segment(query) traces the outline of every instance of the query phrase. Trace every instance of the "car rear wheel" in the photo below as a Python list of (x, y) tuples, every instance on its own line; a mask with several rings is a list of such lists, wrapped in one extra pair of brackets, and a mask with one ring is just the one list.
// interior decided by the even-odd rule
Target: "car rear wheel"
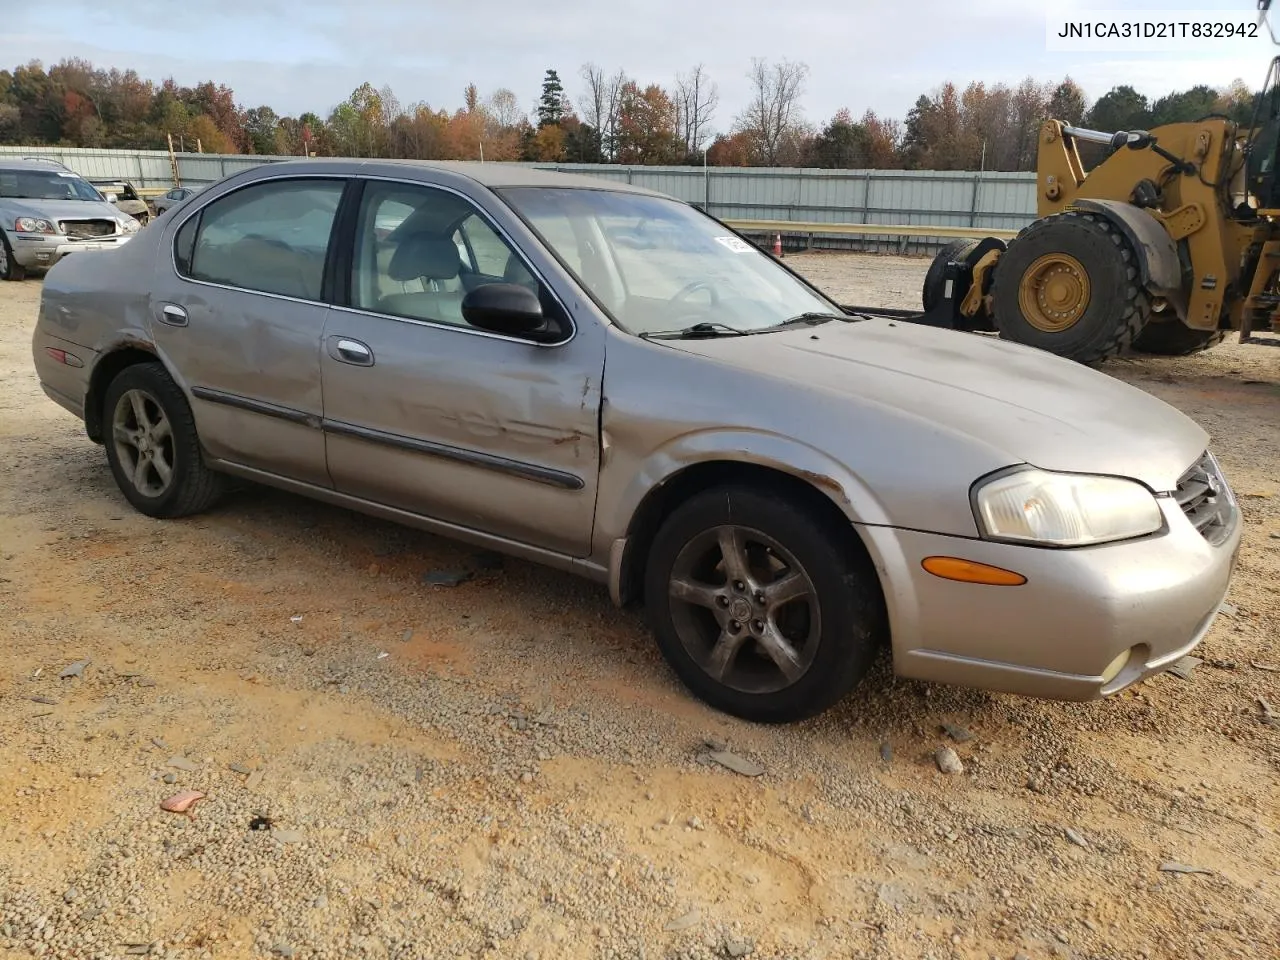
[(11, 248), (5, 236), (0, 231), (0, 280), (11, 281), (20, 281), (24, 279), (26, 274), (24, 268), (16, 262)]
[(191, 411), (184, 395), (160, 362), (149, 362), (126, 367), (111, 383), (105, 392), (103, 414), (107, 458), (118, 487), (133, 506), (143, 514), (157, 518), (173, 518), (202, 512), (212, 506), (224, 491), (225, 477), (206, 468)]
[(885, 631), (882, 594), (869, 558), (829, 535), (815, 512), (749, 487), (729, 486), (702, 492), (677, 508), (660, 528), (648, 555), (645, 589), (648, 611), (662, 654), (685, 685), (708, 705), (751, 722), (790, 723), (822, 712), (847, 695), (870, 668)]

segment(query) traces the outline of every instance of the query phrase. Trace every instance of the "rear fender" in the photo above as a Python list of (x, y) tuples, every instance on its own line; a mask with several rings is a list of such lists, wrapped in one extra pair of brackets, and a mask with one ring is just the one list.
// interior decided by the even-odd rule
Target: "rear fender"
[(1186, 319), (1188, 300), (1182, 281), (1182, 269), (1176, 245), (1160, 221), (1145, 210), (1125, 202), (1096, 199), (1078, 199), (1071, 203), (1068, 209), (1102, 215), (1131, 243), (1137, 257), (1139, 274), (1143, 287), (1153, 294), (1165, 298), (1174, 309), (1180, 319)]

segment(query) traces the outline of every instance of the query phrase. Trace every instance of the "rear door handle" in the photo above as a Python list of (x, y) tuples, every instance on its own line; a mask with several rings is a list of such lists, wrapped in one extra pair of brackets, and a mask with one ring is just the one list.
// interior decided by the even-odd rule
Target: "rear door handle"
[(374, 358), (371, 350), (365, 343), (347, 337), (339, 336), (333, 336), (328, 339), (328, 351), (331, 357), (337, 361), (355, 365), (368, 366), (374, 365)]
[(167, 324), (177, 326), (186, 326), (188, 323), (188, 316), (187, 312), (183, 307), (173, 304), (163, 304), (160, 317), (161, 321)]

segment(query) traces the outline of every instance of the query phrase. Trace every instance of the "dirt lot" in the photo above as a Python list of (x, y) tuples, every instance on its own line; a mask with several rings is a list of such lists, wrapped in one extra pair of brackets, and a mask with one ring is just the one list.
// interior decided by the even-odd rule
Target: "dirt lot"
[[(1207, 427), (1243, 502), (1247, 540), (1233, 592), (1187, 680), (1167, 674), (1109, 702), (1067, 706), (893, 680), (883, 666), (848, 703), (817, 721), (784, 729), (756, 728), (708, 711), (675, 684), (637, 614), (614, 611), (602, 589), (522, 562), (489, 569), (465, 547), (271, 491), (248, 491), (203, 518), (160, 524), (133, 513), (112, 483), (102, 451), (36, 387), (28, 350), (41, 284), (32, 280), (0, 289), (0, 957), (335, 957), (686, 958), (1176, 958), (1280, 958), (1280, 724), (1265, 723), (1263, 702), (1280, 711), (1280, 348), (1228, 344), (1196, 359), (1115, 361), (1108, 371), (1179, 406)], [(787, 258), (848, 302), (915, 305), (924, 261), (816, 255)], [(707, 738), (765, 767), (752, 779), (699, 759)], [(160, 811), (160, 801), (187, 787), (206, 793), (190, 818)], [(425, 585), (426, 572), (476, 568), (476, 577), (452, 589)], [(933, 752), (949, 742), (964, 761), (963, 774), (939, 773)]]

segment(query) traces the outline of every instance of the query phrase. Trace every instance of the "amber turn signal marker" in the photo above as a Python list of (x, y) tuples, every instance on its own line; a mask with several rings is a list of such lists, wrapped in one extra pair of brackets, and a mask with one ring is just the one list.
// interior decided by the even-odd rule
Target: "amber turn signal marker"
[(972, 561), (950, 557), (935, 556), (926, 558), (922, 561), (922, 567), (928, 572), (941, 578), (965, 582), (990, 585), (1013, 586), (1025, 584), (1028, 578), (1012, 571)]

